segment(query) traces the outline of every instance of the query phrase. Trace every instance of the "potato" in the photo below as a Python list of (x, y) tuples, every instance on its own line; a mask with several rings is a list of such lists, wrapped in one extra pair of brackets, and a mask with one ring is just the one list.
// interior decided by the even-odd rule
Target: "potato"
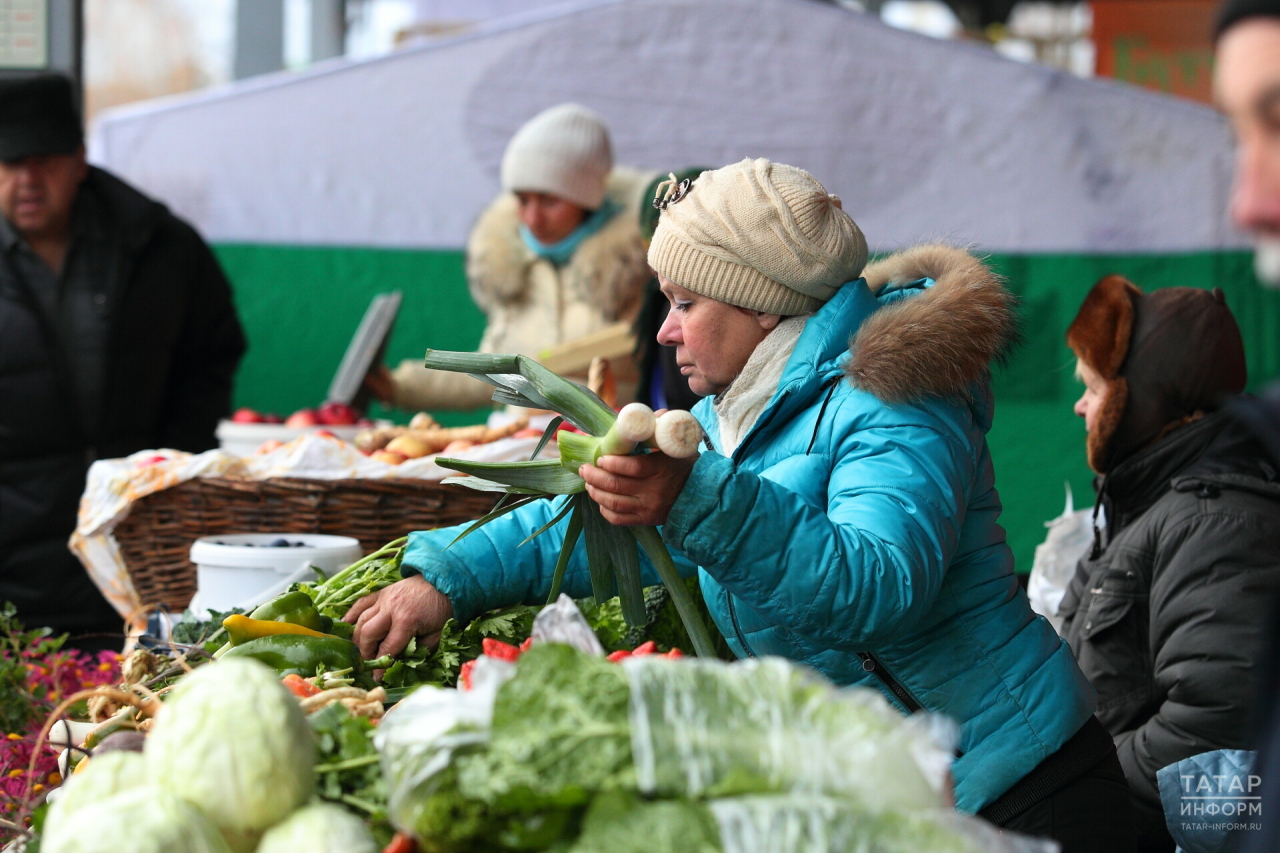
[(431, 429), (439, 426), (438, 422), (430, 415), (425, 412), (419, 412), (410, 420), (409, 425), (410, 429)]
[(407, 457), (400, 453), (388, 450), (379, 450), (370, 454), (370, 458), (383, 462), (390, 465), (398, 465), (405, 461)]
[(464, 439), (460, 439), (451, 442), (441, 450), (440, 455), (449, 456), (455, 453), (461, 452), (475, 446), (476, 442)]
[(407, 458), (419, 458), (431, 453), (431, 447), (425, 442), (411, 435), (402, 435), (392, 440), (386, 445), (385, 450), (400, 454)]

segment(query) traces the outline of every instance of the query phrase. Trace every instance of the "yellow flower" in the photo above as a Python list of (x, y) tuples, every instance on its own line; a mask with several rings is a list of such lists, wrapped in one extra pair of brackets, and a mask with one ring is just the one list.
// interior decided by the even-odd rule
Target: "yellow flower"
[(44, 790), (44, 785), (40, 783), (36, 783), (32, 788), (33, 793), (38, 793)]
[(63, 779), (59, 772), (54, 771), (49, 774), (46, 781), (53, 785), (58, 785), (62, 783)]
[(12, 741), (15, 740), (22, 740), (22, 735), (15, 733), (10, 733), (6, 736), (7, 739)]
[(14, 769), (8, 772), (9, 778), (17, 778), (23, 775), (25, 771), (21, 769)]

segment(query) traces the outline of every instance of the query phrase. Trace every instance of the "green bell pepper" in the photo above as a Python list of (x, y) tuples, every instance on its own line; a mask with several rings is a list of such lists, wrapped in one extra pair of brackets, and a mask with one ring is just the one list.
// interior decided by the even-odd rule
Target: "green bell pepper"
[(255, 639), (229, 648), (222, 657), (252, 657), (273, 668), (282, 676), (293, 674), (309, 677), (316, 675), (318, 670), (327, 672), (350, 670), (357, 685), (372, 687), (372, 681), (365, 673), (365, 664), (356, 645), (350, 641), (337, 637), (315, 637), (300, 635), (276, 635)]
[(249, 614), (249, 618), (267, 621), (280, 621), (298, 625), (326, 634), (331, 633), (333, 623), (332, 619), (319, 613), (311, 597), (302, 591), (294, 591), (279, 596), (261, 605)]

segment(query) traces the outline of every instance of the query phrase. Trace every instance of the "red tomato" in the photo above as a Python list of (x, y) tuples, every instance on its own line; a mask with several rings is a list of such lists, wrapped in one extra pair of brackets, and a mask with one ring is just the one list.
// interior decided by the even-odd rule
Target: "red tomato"
[(619, 650), (609, 654), (606, 659), (611, 662), (619, 662), (628, 657), (632, 656), (632, 653), (626, 650)]
[(665, 654), (665, 657), (669, 659), (676, 659), (681, 658), (684, 656), (680, 649), (673, 647), (670, 651)]
[(382, 853), (417, 853), (418, 849), (417, 843), (411, 836), (404, 833), (397, 833), (388, 845), (383, 849)]
[(533, 638), (529, 636), (519, 647), (519, 651), (522, 653), (529, 650), (533, 643)]
[(471, 675), (476, 663), (474, 659), (463, 663), (460, 669), (459, 682), (461, 689), (469, 691), (472, 687)]
[(644, 656), (652, 654), (656, 651), (656, 642), (652, 641), (647, 641), (636, 647), (632, 652), (632, 656)]
[(520, 649), (507, 643), (489, 638), (482, 639), (482, 649), (484, 655), (506, 661), (515, 662), (521, 654)]

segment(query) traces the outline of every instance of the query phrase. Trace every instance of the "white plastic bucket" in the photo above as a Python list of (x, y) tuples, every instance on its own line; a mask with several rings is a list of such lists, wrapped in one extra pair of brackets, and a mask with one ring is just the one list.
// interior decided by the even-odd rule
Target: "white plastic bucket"
[[(199, 539), (191, 546), (190, 559), (197, 567), (198, 590), (190, 605), (191, 611), (226, 610), (237, 607), (247, 611), (285, 591), (293, 583), (315, 580), (312, 565), (330, 575), (361, 558), (362, 552), (358, 541), (350, 537), (315, 534), (283, 533), (265, 533), (213, 536)], [(271, 547), (270, 543), (282, 539), (292, 543), (303, 542), (303, 547)]]

